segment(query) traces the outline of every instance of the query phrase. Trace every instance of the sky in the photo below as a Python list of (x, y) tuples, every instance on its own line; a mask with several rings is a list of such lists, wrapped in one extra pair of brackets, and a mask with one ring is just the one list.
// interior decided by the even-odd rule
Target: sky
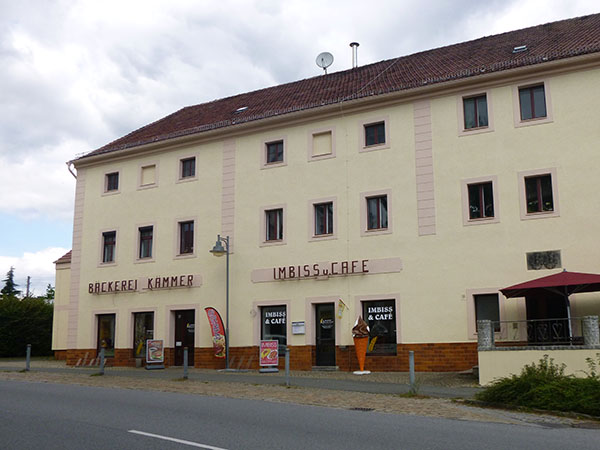
[(598, 0), (444, 0), (338, 1), (288, 0), (242, 1), (158, 0), (0, 0), (0, 183), (0, 281), (13, 265), (17, 284), (25, 291), (27, 275), (31, 277), (31, 288), (36, 295), (43, 295), (48, 283), (54, 285), (54, 261), (71, 248), (72, 223), (75, 182), (65, 163), (181, 108), (240, 93), (320, 75), (323, 71), (314, 64), (317, 54), (326, 51), (335, 55), (329, 73), (352, 67), (350, 42), (359, 41), (358, 64), (362, 65), (485, 36), (572, 17), (600, 12)]

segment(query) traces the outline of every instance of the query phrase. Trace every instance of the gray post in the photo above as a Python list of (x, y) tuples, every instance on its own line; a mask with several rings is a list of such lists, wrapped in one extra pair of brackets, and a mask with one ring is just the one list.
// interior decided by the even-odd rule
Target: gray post
[(28, 371), (30, 371), (30, 367), (31, 351), (31, 344), (27, 344), (26, 351), (26, 366), (25, 370)]
[(287, 345), (285, 348), (285, 368), (286, 386), (290, 386), (290, 369), (289, 364), (290, 366), (289, 348)]
[(477, 320), (478, 347), (478, 351), (483, 351), (492, 350), (495, 348), (494, 335), (494, 330), (492, 321), (486, 320)]
[(104, 375), (105, 357), (105, 349), (103, 346), (100, 351), (100, 369), (99, 373), (100, 375)]
[(416, 393), (415, 378), (415, 372), (414, 355), (414, 351), (409, 351), (409, 374), (410, 386), (410, 390), (412, 393)]
[(184, 362), (183, 369), (183, 379), (186, 380), (188, 379), (188, 347), (184, 347), (184, 351), (183, 362)]
[(582, 318), (582, 332), (583, 336), (584, 346), (589, 347), (596, 347), (600, 345), (600, 331), (599, 327), (598, 316), (586, 316)]

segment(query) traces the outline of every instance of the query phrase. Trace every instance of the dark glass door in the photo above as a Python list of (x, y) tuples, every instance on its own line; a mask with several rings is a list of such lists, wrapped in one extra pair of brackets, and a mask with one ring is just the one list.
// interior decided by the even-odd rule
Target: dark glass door
[(179, 366), (183, 365), (183, 361), (184, 347), (188, 347), (188, 365), (192, 366), (194, 365), (195, 325), (195, 310), (179, 310), (175, 312), (175, 365)]
[(319, 304), (315, 305), (316, 313), (316, 366), (336, 366), (335, 355), (335, 316), (333, 303), (326, 304)]

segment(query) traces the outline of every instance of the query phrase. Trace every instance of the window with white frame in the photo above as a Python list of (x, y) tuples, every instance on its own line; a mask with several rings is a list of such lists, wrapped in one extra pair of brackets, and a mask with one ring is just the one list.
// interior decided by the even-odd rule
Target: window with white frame
[(104, 191), (108, 193), (109, 192), (117, 192), (119, 189), (119, 172), (113, 172), (105, 174), (105, 187)]
[(186, 158), (180, 160), (180, 179), (185, 179), (194, 178), (196, 175), (196, 157), (190, 157)]
[(269, 242), (272, 241), (281, 241), (283, 238), (284, 229), (283, 231), (283, 208), (277, 208), (273, 209), (269, 209), (264, 211), (265, 217), (265, 241)]
[(194, 248), (194, 221), (183, 221), (179, 223), (179, 255), (193, 254)]
[(388, 225), (388, 200), (387, 195), (379, 195), (366, 198), (367, 220), (367, 230), (376, 230), (387, 229)]
[(487, 97), (485, 93), (484, 95), (479, 95), (463, 98), (464, 128), (466, 130), (485, 127), (488, 127), (488, 112)]
[(138, 259), (151, 259), (153, 250), (153, 226), (146, 226), (138, 228), (139, 238), (139, 246)]
[(102, 263), (115, 263), (116, 238), (116, 231), (108, 231), (102, 233)]
[(334, 211), (333, 202), (325, 202), (321, 203), (313, 204), (314, 210), (314, 235), (317, 236), (331, 235), (334, 231), (333, 223), (334, 217)]

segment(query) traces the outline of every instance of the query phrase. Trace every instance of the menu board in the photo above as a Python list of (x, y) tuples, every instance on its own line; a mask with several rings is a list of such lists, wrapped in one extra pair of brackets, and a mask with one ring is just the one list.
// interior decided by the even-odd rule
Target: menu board
[(164, 340), (150, 340), (150, 339), (146, 341), (146, 350), (147, 348), (146, 356), (146, 363), (164, 363)]
[(278, 360), (278, 350), (279, 342), (276, 340), (260, 340), (260, 366), (277, 366), (279, 361)]

